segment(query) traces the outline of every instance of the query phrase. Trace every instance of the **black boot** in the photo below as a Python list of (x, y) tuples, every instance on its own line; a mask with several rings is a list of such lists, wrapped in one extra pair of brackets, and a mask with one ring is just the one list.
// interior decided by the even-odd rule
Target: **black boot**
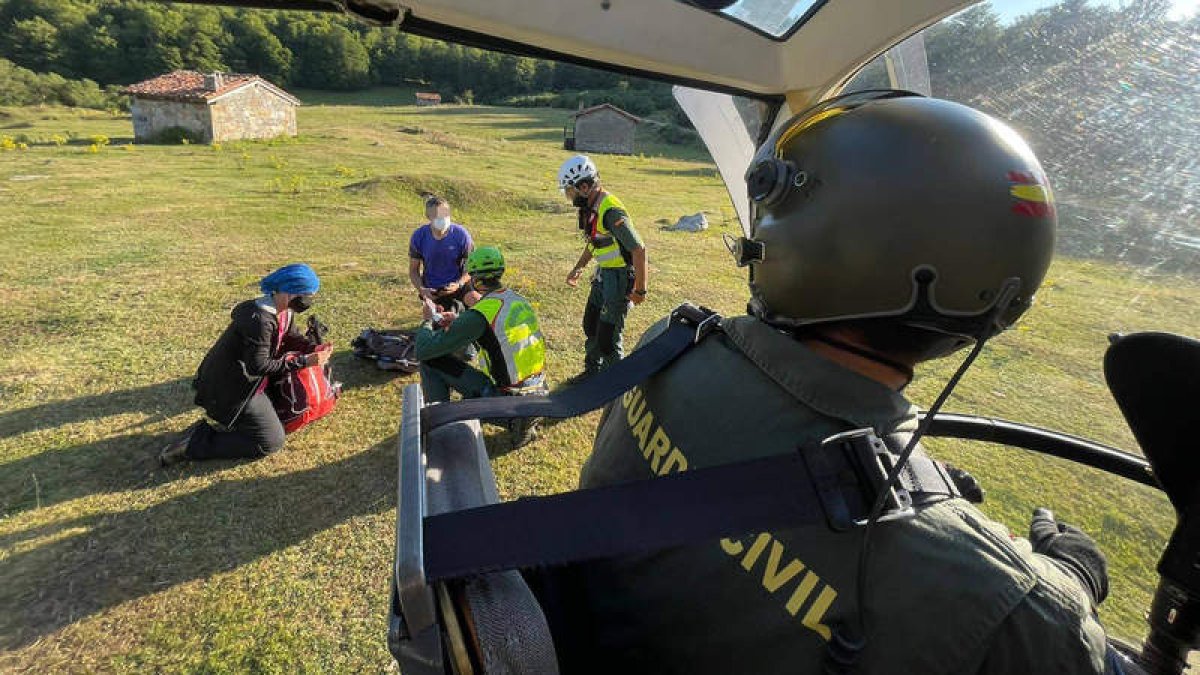
[(538, 437), (539, 423), (539, 418), (518, 418), (511, 421), (510, 428), (511, 447), (515, 450), (532, 442)]
[(187, 452), (189, 444), (193, 435), (203, 420), (194, 423), (183, 432), (174, 440), (166, 445), (160, 452), (158, 457), (160, 466), (167, 467), (179, 463), (188, 459)]

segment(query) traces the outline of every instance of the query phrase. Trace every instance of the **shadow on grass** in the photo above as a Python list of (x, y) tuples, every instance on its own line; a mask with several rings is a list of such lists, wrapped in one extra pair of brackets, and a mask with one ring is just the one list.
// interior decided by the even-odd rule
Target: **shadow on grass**
[(505, 428), (487, 425), (482, 425), (484, 432), (483, 437), (486, 453), (489, 459), (495, 459), (506, 456), (515, 450), (510, 432)]
[[(498, 132), (506, 141), (529, 141), (563, 143), (563, 130), (556, 120), (550, 120), (532, 116), (522, 116), (518, 118), (501, 121), (490, 119), (471, 120), (464, 123), (471, 127), (486, 130), (490, 135)], [(513, 116), (522, 114), (503, 110), (491, 110), (479, 111), (472, 112), (478, 115), (501, 116)], [(459, 132), (451, 131), (439, 133), (448, 133), (455, 137)], [(425, 135), (433, 130), (420, 130)], [(462, 115), (466, 113), (457, 112), (452, 114)], [(403, 131), (414, 128), (406, 127)]]
[[(570, 109), (542, 107), (519, 107), (479, 105), (475, 106), (443, 105), (443, 106), (419, 108), (416, 112), (421, 116), (440, 117), (479, 117), (484, 116), (501, 117), (505, 116), (522, 117), (521, 121), (496, 124), (526, 127), (537, 125), (557, 125), (561, 132), (561, 124), (575, 111)], [(396, 111), (396, 114), (414, 115), (412, 110)], [(485, 125), (491, 127), (493, 123), (489, 122)]]
[[(0, 413), (0, 439), (38, 430), (137, 411), (152, 413), (153, 419), (138, 425), (167, 419), (192, 408), (193, 394), (190, 387), (191, 378), (181, 378), (165, 382), (121, 391), (82, 397), (65, 401), (56, 401), (16, 410)], [(128, 431), (128, 428), (114, 431)]]
[(175, 436), (175, 432), (154, 434), (129, 434), (59, 450), (48, 450), (0, 466), (0, 516), (9, 517), (30, 509), (46, 507), (99, 493), (143, 489), (169, 482), (176, 477), (159, 470), (156, 453)]
[[(513, 448), (514, 440), (513, 435), (508, 428), (489, 423), (483, 425), (485, 446), (489, 459), (496, 459), (509, 454), (514, 451), (532, 448), (532, 444), (517, 448)], [(537, 438), (544, 438), (546, 430), (575, 418), (544, 418), (538, 418), (538, 431)]]
[(556, 133), (561, 139), (563, 127), (554, 120), (510, 110), (494, 110), (474, 111), (478, 115), (486, 115), (491, 117), (510, 118), (501, 120), (493, 119), (463, 120), (459, 122), (472, 128), (476, 127), (490, 131), (502, 130), (530, 130)]
[[(0, 615), (0, 649), (19, 649), (63, 627), (114, 606), (186, 582), (230, 571), (358, 516), (382, 512), (395, 506), (394, 436), (348, 458), (305, 471), (274, 477), (224, 481), (148, 508), (115, 513), (99, 513), (59, 524), (60, 529), (84, 528), (83, 532), (10, 556), (5, 561), (4, 583), (0, 585), (0, 605), (10, 608)], [(194, 463), (183, 470), (190, 472), (203, 470)]]
[[(535, 115), (535, 111), (549, 109), (543, 108), (533, 108), (525, 109), (515, 108), (493, 107), (482, 105), (475, 106), (471, 105), (455, 105), (428, 106), (422, 109), (421, 114), (436, 116), (467, 116), (517, 114), (523, 114), (531, 116)], [(521, 112), (526, 110), (530, 112)]]
[[(174, 479), (157, 466), (157, 453), (177, 432), (152, 434), (128, 433), (58, 450), (46, 450), (0, 465), (0, 517), (8, 517), (30, 509), (50, 506), (94, 494), (152, 487)], [(34, 406), (0, 415), (0, 439), (27, 432), (142, 410), (151, 413), (151, 419), (111, 431), (120, 434), (191, 411), (198, 420), (204, 412), (193, 404), (189, 378), (181, 378), (156, 385)], [(382, 385), (394, 379), (408, 377), (405, 373), (379, 370), (373, 362), (353, 357), (349, 350), (335, 353), (332, 359), (334, 379), (341, 382), (344, 390)], [(188, 471), (193, 474), (211, 469)]]
[(520, 142), (524, 141), (533, 142), (541, 142), (553, 144), (558, 148), (563, 148), (563, 135), (561, 131), (549, 130), (551, 131), (539, 131), (531, 130), (525, 133), (509, 134), (504, 136), (505, 140), (509, 142)]

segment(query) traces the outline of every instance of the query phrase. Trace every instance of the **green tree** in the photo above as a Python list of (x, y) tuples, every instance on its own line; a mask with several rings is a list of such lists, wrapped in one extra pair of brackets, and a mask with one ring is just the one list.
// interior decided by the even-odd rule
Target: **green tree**
[(293, 55), (271, 31), (258, 13), (241, 12), (225, 21), (229, 37), (228, 45), (225, 49), (224, 60), (234, 72), (257, 74), (280, 86), (288, 83), (291, 75)]
[(293, 82), (306, 87), (344, 90), (365, 87), (370, 83), (370, 58), (365, 48), (353, 33), (343, 25), (325, 23), (312, 26), (305, 32), (299, 50), (294, 50), (296, 58)]
[(420, 73), (415, 70), (414, 51), (407, 34), (397, 31), (385, 31), (380, 34), (380, 39), (373, 46), (371, 54), (372, 82), (393, 85), (403, 84), (406, 79), (420, 79)]
[(7, 33), (5, 54), (16, 64), (35, 71), (52, 71), (61, 66), (62, 50), (58, 29), (42, 17), (36, 16), (31, 18), (13, 21)]
[(66, 61), (71, 72), (105, 83), (131, 82), (134, 78), (126, 75), (131, 68), (124, 57), (124, 50), (117, 35), (118, 31), (111, 26), (112, 17), (97, 14), (65, 33), (64, 39), (67, 51)]
[(183, 20), (181, 30), (173, 36), (173, 40), (178, 46), (182, 63), (185, 68), (208, 72), (229, 70), (223, 61), (221, 51), (218, 42), (225, 41), (225, 34), (218, 11), (210, 8), (190, 8), (189, 11), (181, 13)]
[(536, 60), (533, 87), (535, 91), (549, 91), (555, 88), (555, 79), (556, 65), (553, 61), (540, 60)]

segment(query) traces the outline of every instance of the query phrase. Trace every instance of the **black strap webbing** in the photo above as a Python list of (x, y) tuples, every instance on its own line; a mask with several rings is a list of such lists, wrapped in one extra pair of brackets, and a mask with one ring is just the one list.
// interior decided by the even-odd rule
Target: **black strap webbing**
[(690, 347), (698, 342), (719, 323), (720, 316), (710, 310), (685, 303), (674, 311), (667, 329), (651, 341), (639, 347), (628, 356), (600, 373), (586, 378), (574, 386), (557, 391), (548, 396), (513, 396), (470, 399), (424, 407), (421, 412), (422, 433), (426, 433), (447, 423), (473, 419), (505, 419), (531, 417), (567, 418), (581, 415), (604, 405), (661, 370)]
[(425, 576), (429, 582), (500, 570), (561, 564), (576, 561), (643, 553), (673, 546), (778, 527), (824, 522), (825, 514), (814, 490), (804, 488), (808, 474), (800, 455), (795, 453), (732, 465), (674, 473), (664, 477), (544, 497), (536, 497), (428, 517), (424, 521)]
[[(800, 452), (703, 469), (695, 469), (645, 480), (543, 497), (535, 497), (427, 517), (423, 524), (425, 574), (429, 582), (501, 570), (546, 566), (593, 559), (624, 556), (748, 533), (829, 523), (832, 514), (852, 520), (864, 519), (872, 501), (845, 457), (823, 447), (809, 451), (822, 453), (824, 470), (810, 470)], [(950, 481), (937, 478), (942, 470), (929, 457), (914, 452), (915, 481), (902, 475), (900, 487), (920, 489), (910, 495), (918, 505), (959, 494)]]

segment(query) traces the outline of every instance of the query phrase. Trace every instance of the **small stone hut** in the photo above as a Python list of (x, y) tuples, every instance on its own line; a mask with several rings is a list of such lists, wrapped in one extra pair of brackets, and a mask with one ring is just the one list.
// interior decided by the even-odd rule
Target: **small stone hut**
[(564, 130), (564, 149), (586, 152), (617, 154), (633, 154), (636, 128), (643, 120), (606, 102), (598, 105), (580, 110), (573, 114)]
[(180, 70), (126, 87), (123, 92), (133, 97), (132, 110), (135, 142), (152, 142), (175, 130), (182, 130), (205, 143), (245, 139), (258, 139), (297, 135), (296, 109), (301, 103), (298, 99), (260, 77), (245, 74), (204, 73)]
[(436, 93), (419, 92), (415, 94), (416, 106), (436, 106), (441, 104), (441, 98), (440, 94)]

